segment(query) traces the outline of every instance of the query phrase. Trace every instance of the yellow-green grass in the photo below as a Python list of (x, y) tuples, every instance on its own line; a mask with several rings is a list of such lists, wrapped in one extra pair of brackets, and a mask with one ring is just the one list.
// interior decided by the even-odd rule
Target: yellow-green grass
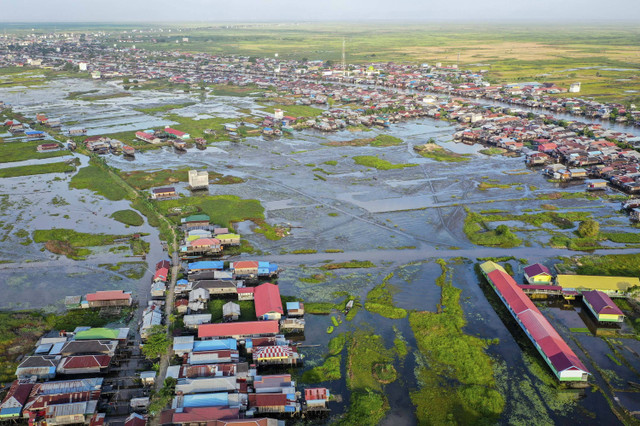
[(75, 164), (69, 164), (65, 162), (60, 162), (58, 163), (52, 163), (23, 166), (4, 168), (0, 169), (0, 178), (6, 178), (13, 177), (34, 175), (52, 173), (59, 173), (72, 172), (76, 170)]
[(381, 159), (375, 156), (354, 156), (353, 159), (356, 164), (381, 170), (403, 169), (404, 168), (417, 166), (418, 165), (413, 163), (395, 164), (383, 159)]
[[(37, 150), (38, 145), (48, 142), (46, 141), (30, 141), (28, 142), (8, 142), (0, 144), (0, 163), (14, 162), (32, 159), (38, 159), (56, 157), (70, 155), (69, 151), (64, 150), (39, 152)], [(0, 142), (2, 142), (1, 137)]]

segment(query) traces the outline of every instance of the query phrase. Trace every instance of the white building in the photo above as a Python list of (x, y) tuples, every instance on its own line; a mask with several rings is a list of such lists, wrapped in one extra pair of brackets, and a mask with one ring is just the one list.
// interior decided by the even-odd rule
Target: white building
[(581, 89), (581, 82), (571, 83), (569, 90), (570, 93), (579, 93)]
[(77, 65), (79, 66), (79, 70), (82, 71), (87, 71), (87, 65), (89, 65), (85, 62), (81, 62)]
[(189, 186), (193, 189), (202, 188), (208, 188), (209, 182), (209, 177), (207, 171), (189, 170), (188, 175), (189, 182)]

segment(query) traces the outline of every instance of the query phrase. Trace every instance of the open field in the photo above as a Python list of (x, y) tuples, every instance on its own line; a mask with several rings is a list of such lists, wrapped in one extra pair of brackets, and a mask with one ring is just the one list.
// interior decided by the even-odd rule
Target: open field
[(0, 163), (21, 161), (31, 159), (39, 159), (70, 155), (69, 151), (64, 150), (43, 152), (38, 152), (36, 147), (44, 142), (40, 141), (32, 141), (30, 142), (23, 142), (3, 143), (0, 147)]

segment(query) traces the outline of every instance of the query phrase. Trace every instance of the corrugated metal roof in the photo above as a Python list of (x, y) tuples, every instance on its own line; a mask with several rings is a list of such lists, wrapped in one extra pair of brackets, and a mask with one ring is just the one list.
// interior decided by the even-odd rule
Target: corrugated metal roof
[(599, 291), (594, 290), (592, 291), (587, 291), (582, 293), (585, 302), (589, 304), (593, 308), (596, 313), (603, 315), (618, 315), (623, 316), (624, 314), (606, 294)]
[(619, 291), (626, 292), (630, 286), (640, 286), (640, 280), (635, 277), (623, 277), (601, 276), (573, 275), (563, 275), (561, 274), (556, 276), (556, 283), (564, 288), (613, 291)]
[(277, 312), (284, 315), (279, 289), (279, 286), (269, 283), (265, 283), (255, 287), (254, 293), (255, 307), (256, 316), (260, 317), (270, 312)]

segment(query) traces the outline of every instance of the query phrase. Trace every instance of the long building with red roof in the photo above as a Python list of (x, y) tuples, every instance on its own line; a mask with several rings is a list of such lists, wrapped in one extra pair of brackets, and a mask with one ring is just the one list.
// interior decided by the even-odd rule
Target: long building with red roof
[(577, 356), (512, 278), (501, 266), (489, 261), (482, 264), (480, 268), (486, 278), (517, 322), (532, 342), (543, 358), (560, 381), (587, 381), (589, 372)]
[(202, 324), (198, 326), (198, 338), (203, 339), (226, 337), (235, 338), (267, 336), (275, 336), (279, 331), (279, 325), (278, 321), (251, 321), (247, 322), (222, 323), (210, 324)]

